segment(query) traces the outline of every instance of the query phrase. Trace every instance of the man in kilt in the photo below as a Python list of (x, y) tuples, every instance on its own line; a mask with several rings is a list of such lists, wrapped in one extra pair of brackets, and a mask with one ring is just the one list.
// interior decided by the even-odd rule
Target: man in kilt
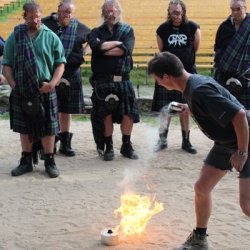
[(250, 13), (247, 13), (247, 5), (246, 0), (230, 0), (231, 15), (219, 26), (216, 35), (214, 48), (215, 52), (215, 72), (214, 77), (222, 86), (227, 88), (237, 99), (240, 103), (244, 105), (246, 109), (250, 110)]
[(71, 142), (73, 134), (70, 132), (71, 114), (82, 114), (84, 110), (84, 103), (82, 83), (80, 68), (80, 66), (84, 61), (83, 57), (84, 53), (83, 45), (86, 44), (86, 37), (90, 30), (87, 26), (81, 23), (76, 19), (72, 17), (75, 7), (74, 3), (70, 0), (61, 0), (58, 6), (58, 11), (43, 19), (42, 22), (59, 36), (64, 47), (66, 60), (65, 71), (61, 80), (56, 88), (58, 100), (60, 131), (58, 137), (61, 142), (59, 151), (66, 156), (74, 156), (75, 152), (71, 147)]
[(115, 0), (106, 0), (102, 7), (102, 12), (103, 24), (97, 28), (94, 28), (88, 36), (88, 41), (92, 50), (92, 54), (91, 65), (93, 73), (90, 80), (93, 87), (93, 92), (92, 97), (93, 107), (91, 115), (91, 119), (94, 138), (97, 145), (97, 149), (105, 161), (109, 161), (114, 159), (114, 153), (112, 136), (113, 132), (113, 123), (117, 123), (121, 124), (122, 142), (120, 153), (124, 156), (131, 159), (139, 159), (131, 144), (130, 138), (133, 126), (133, 123), (139, 122), (139, 113), (134, 91), (132, 84), (129, 79), (129, 74), (132, 67), (132, 51), (134, 47), (134, 33), (132, 27), (127, 24), (121, 22), (121, 8), (119, 2)]
[(19, 165), (11, 171), (12, 176), (17, 176), (33, 171), (32, 150), (32, 146), (35, 140), (41, 139), (44, 150), (45, 163), (44, 163), (46, 171), (51, 178), (59, 176), (59, 171), (56, 166), (53, 153), (54, 149), (55, 136), (58, 132), (58, 112), (55, 85), (60, 79), (64, 71), (65, 60), (63, 47), (59, 38), (49, 29), (45, 25), (41, 24), (41, 13), (39, 5), (34, 1), (23, 4), (23, 16), (26, 22), (15, 27), (14, 31), (9, 37), (5, 44), (4, 51), (3, 68), (3, 72), (12, 90), (10, 96), (10, 126), (13, 131), (20, 133), (20, 137), (22, 150), (22, 155)]

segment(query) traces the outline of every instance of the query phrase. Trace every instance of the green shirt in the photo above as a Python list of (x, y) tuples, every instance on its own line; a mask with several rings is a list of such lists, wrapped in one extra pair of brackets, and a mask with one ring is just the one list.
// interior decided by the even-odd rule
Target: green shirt
[[(64, 51), (63, 46), (60, 40), (57, 35), (44, 25), (42, 24), (40, 29), (38, 33), (32, 41), (33, 43), (34, 53), (36, 58), (38, 69), (38, 81), (47, 80), (51, 80), (55, 69), (56, 65), (62, 63), (66, 63), (66, 60), (64, 56)], [(13, 31), (8, 38), (5, 44), (4, 48), (3, 65), (7, 65), (13, 68), (15, 67), (15, 58), (17, 54), (17, 45), (14, 33)]]

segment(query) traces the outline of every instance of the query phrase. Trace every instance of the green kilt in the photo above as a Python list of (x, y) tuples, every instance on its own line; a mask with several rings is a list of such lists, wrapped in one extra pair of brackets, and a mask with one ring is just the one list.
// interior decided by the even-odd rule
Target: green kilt
[[(81, 74), (80, 69), (76, 70), (78, 71), (72, 72), (72, 74), (69, 73), (65, 76), (62, 77), (66, 79), (70, 82), (69, 95), (69, 96), (65, 98), (66, 97), (58, 98), (58, 99), (58, 108), (59, 112), (70, 114), (82, 114), (84, 110), (84, 104), (83, 91)], [(60, 96), (57, 89), (57, 91), (58, 97)]]
[[(58, 121), (58, 117), (57, 98), (55, 90), (50, 91), (52, 92), (41, 95), (40, 100), (43, 107), (43, 119), (40, 119), (41, 117), (36, 118), (37, 127), (41, 129), (38, 132), (35, 136), (43, 137), (44, 136), (57, 134), (59, 131)], [(12, 90), (9, 100), (10, 110), (10, 126), (13, 131), (23, 134), (28, 134), (32, 135), (34, 131), (32, 125), (31, 120), (26, 117), (22, 110), (21, 105), (22, 98), (16, 90)], [(39, 124), (38, 122), (43, 122)]]

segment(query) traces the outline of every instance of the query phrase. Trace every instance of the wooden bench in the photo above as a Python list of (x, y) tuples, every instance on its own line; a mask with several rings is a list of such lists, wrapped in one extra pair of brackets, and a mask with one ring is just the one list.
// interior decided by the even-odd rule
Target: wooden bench
[[(140, 48), (136, 48), (133, 53), (133, 60), (134, 68), (141, 69), (147, 69), (148, 63), (154, 56), (158, 52), (158, 48), (154, 47), (156, 48)], [(213, 70), (214, 58), (214, 52), (210, 49), (202, 49), (197, 53), (196, 58), (196, 63), (197, 69), (207, 69), (211, 71)], [(91, 55), (86, 55), (85, 57), (84, 55), (85, 63), (81, 66), (84, 68), (90, 68), (91, 66)]]

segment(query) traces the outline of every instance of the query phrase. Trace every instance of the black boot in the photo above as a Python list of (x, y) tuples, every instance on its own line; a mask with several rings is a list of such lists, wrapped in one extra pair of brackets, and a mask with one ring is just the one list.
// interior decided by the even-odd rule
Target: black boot
[(183, 130), (182, 131), (182, 149), (189, 153), (194, 154), (198, 153), (197, 152), (197, 151), (191, 144), (189, 140), (189, 137), (190, 131), (186, 132)]
[(51, 178), (55, 178), (59, 176), (60, 175), (59, 171), (56, 166), (54, 159), (54, 154), (44, 154), (45, 160), (44, 164), (46, 171)]
[(70, 156), (75, 156), (75, 152), (71, 147), (71, 142), (73, 134), (74, 133), (64, 132), (63, 133), (59, 133), (59, 135), (61, 142), (59, 150), (59, 152), (67, 156), (72, 157)]
[(11, 175), (14, 176), (19, 176), (29, 172), (33, 171), (32, 158), (32, 153), (30, 152), (22, 152), (22, 157), (21, 155), (20, 163), (16, 168), (11, 171)]
[(128, 135), (123, 135), (122, 140), (123, 143), (122, 144), (120, 152), (123, 156), (131, 159), (137, 159), (139, 158), (137, 154), (133, 148), (130, 140), (130, 136)]
[(106, 161), (110, 161), (114, 159), (114, 154), (113, 143), (112, 136), (108, 136), (110, 137), (104, 137), (105, 149), (104, 156), (103, 154), (103, 159)]
[(165, 132), (159, 134), (159, 139), (157, 143), (154, 148), (154, 152), (157, 152), (168, 147), (167, 140), (168, 130), (163, 131)]

